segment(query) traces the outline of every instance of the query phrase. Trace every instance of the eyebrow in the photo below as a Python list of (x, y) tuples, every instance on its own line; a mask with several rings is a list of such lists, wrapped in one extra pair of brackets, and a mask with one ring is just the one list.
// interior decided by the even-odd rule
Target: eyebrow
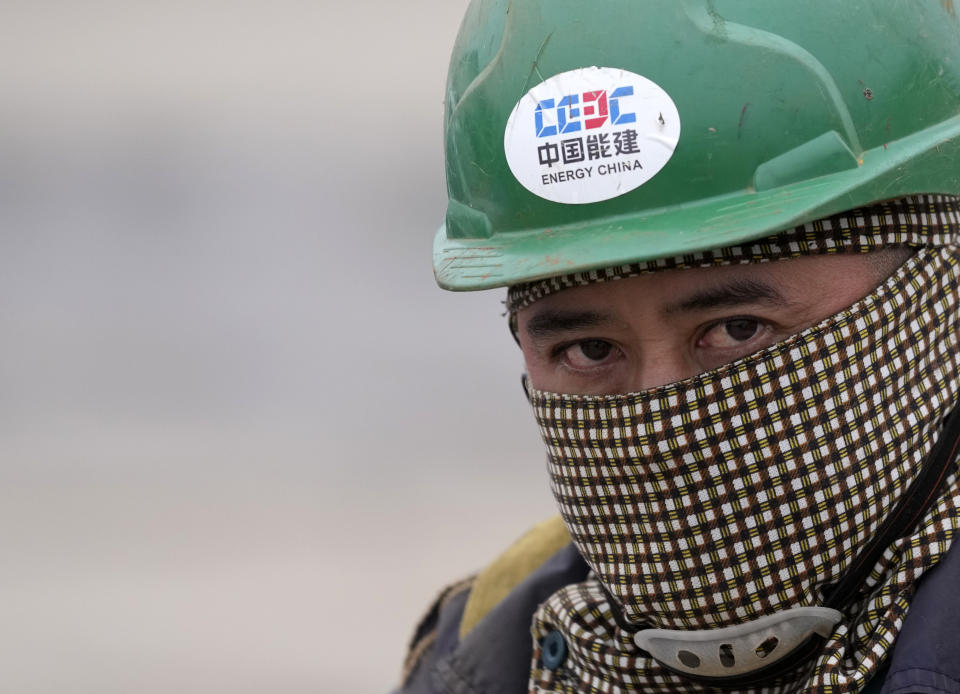
[[(667, 314), (730, 307), (761, 302), (785, 305), (790, 303), (774, 286), (765, 282), (754, 280), (741, 279), (731, 281), (705, 290), (701, 290), (663, 307), (662, 313)], [(537, 313), (527, 322), (525, 331), (533, 340), (540, 340), (564, 333), (621, 322), (609, 314), (590, 310), (580, 311), (552, 309), (544, 309)]]
[(664, 309), (664, 313), (669, 314), (708, 309), (732, 307), (740, 305), (761, 302), (782, 305), (790, 304), (785, 297), (772, 285), (762, 281), (743, 279), (731, 281), (722, 285), (699, 291), (678, 301), (668, 304)]
[(611, 322), (610, 316), (596, 311), (570, 311), (550, 309), (541, 311), (535, 315), (527, 322), (526, 331), (529, 336), (534, 339), (540, 339), (558, 334), (596, 326)]

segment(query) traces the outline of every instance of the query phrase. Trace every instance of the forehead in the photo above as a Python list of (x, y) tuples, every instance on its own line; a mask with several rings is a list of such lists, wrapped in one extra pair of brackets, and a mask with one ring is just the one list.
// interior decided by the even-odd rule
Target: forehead
[(865, 294), (875, 283), (871, 263), (866, 254), (840, 253), (831, 255), (808, 256), (766, 262), (699, 268), (665, 270), (628, 278), (594, 283), (560, 290), (518, 310), (520, 320), (546, 309), (569, 308), (604, 308), (608, 310), (624, 307), (665, 309), (675, 306), (682, 307), (686, 299), (699, 293), (730, 287), (749, 288), (759, 298), (780, 298), (788, 303), (829, 294)]

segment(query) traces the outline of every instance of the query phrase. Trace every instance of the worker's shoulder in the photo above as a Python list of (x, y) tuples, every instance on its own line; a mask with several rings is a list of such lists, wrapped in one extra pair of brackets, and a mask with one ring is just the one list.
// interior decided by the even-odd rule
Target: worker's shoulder
[(534, 526), (516, 541), (475, 578), (469, 597), (465, 605), (459, 629), (459, 635), (461, 639), (518, 585), (552, 556), (570, 543), (570, 536), (558, 515)]
[(411, 638), (403, 665), (402, 680), (404, 687), (408, 684), (415, 670), (429, 653), (439, 650), (451, 651), (458, 639), (458, 630), (466, 601), (477, 578), (473, 575), (443, 588), (420, 619)]
[(452, 651), (460, 641), (517, 587), (549, 559), (570, 544), (570, 537), (559, 515), (538, 524), (525, 533), (483, 570), (477, 574), (445, 587), (438, 595), (417, 625), (404, 664), (403, 681), (407, 682), (418, 667), (429, 655), (442, 656)]

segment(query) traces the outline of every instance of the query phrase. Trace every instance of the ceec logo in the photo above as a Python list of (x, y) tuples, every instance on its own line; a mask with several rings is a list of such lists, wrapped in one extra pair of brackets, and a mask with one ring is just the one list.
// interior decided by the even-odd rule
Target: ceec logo
[(534, 114), (536, 137), (541, 138), (581, 131), (601, 128), (609, 119), (611, 125), (636, 123), (636, 114), (621, 112), (620, 99), (634, 95), (634, 86), (626, 85), (615, 89), (608, 95), (608, 90), (599, 90), (567, 95), (558, 100), (550, 98), (539, 101)]

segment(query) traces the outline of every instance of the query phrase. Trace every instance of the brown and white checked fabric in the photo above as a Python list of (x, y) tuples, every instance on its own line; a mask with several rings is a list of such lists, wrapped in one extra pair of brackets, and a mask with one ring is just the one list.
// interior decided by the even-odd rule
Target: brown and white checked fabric
[[(704, 687), (667, 671), (633, 645), (630, 632), (617, 626), (613, 608), (633, 625), (680, 629), (704, 629), (741, 623), (791, 607), (822, 604), (821, 588), (836, 581), (895, 504), (930, 451), (958, 394), (958, 315), (960, 272), (955, 229), (950, 238), (925, 237), (925, 245), (880, 287), (852, 307), (768, 349), (695, 378), (640, 393), (609, 396), (574, 396), (531, 391), (531, 400), (547, 446), (553, 492), (575, 543), (596, 576), (555, 593), (535, 615), (531, 691), (555, 692), (708, 691)], [(875, 673), (900, 629), (916, 579), (945, 553), (960, 523), (960, 483), (955, 470), (918, 527), (888, 548), (818, 658), (784, 680), (743, 692), (843, 692), (859, 690)], [(538, 641), (555, 628), (565, 634), (570, 653), (556, 672), (540, 666)]]
[(513, 313), (548, 295), (566, 288), (636, 276), (664, 270), (762, 262), (799, 256), (840, 252), (868, 252), (884, 246), (941, 246), (960, 231), (960, 197), (922, 194), (882, 202), (811, 222), (757, 241), (720, 249), (558, 276), (510, 286), (505, 303), (507, 311)]

